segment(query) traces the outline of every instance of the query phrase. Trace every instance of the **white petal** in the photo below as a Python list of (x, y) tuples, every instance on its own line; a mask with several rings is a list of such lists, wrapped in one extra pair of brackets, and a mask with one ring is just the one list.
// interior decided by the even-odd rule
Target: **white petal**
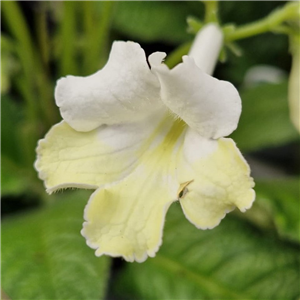
[(155, 75), (151, 72), (146, 60), (145, 53), (139, 44), (131, 42), (122, 42), (118, 41), (113, 44), (108, 62), (103, 69), (92, 75), (85, 77), (68, 76), (59, 80), (56, 87), (55, 94), (56, 104), (60, 107), (60, 111), (63, 118), (71, 127), (78, 131), (89, 131), (94, 129), (103, 124), (117, 124), (141, 120), (146, 116), (161, 108), (162, 105), (159, 94), (159, 83)]
[(176, 66), (174, 69), (170, 70), (164, 65), (152, 65), (152, 71), (157, 74), (161, 84), (161, 97), (166, 106), (187, 123), (190, 127), (198, 132), (201, 136), (216, 139), (228, 135), (236, 129), (241, 111), (241, 99), (235, 87), (229, 82), (218, 80), (208, 75), (198, 68), (191, 57), (185, 56), (182, 63)]
[(156, 52), (149, 55), (148, 59), (149, 63), (151, 66), (160, 65), (162, 63), (166, 56), (166, 53), (162, 52)]
[(251, 207), (255, 197), (253, 180), (249, 175), (250, 171), (249, 167), (232, 140), (223, 138), (217, 141), (207, 139), (200, 136), (194, 131), (188, 130), (184, 143), (182, 159), (179, 169), (178, 176), (181, 183), (187, 182), (188, 184), (182, 194), (184, 195), (180, 200), (181, 205), (186, 216), (196, 227), (203, 229), (212, 228), (218, 225), (223, 217), (237, 206), (243, 212)]
[(49, 193), (62, 188), (72, 187), (93, 189), (103, 185), (112, 183), (120, 180), (129, 175), (138, 164), (140, 158), (149, 148), (154, 141), (153, 133), (162, 121), (164, 114), (163, 113), (150, 117), (142, 123), (135, 122), (121, 125), (112, 125), (108, 126), (104, 125), (90, 132), (79, 132), (73, 129), (64, 121), (52, 127), (44, 139), (40, 140), (37, 149), (37, 159), (35, 166), (39, 173), (39, 177), (43, 180)]

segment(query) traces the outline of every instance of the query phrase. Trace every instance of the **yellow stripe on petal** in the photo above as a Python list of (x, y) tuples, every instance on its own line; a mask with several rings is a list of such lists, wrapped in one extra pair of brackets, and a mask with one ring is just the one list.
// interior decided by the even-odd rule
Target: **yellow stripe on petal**
[(187, 185), (180, 202), (186, 217), (197, 227), (203, 229), (212, 228), (218, 225), (225, 215), (237, 206), (242, 212), (251, 207), (255, 197), (253, 180), (249, 175), (250, 171), (249, 167), (239, 151), (235, 144), (231, 139), (223, 138), (216, 141), (207, 140), (198, 136), (198, 144), (196, 143), (197, 133), (193, 132), (189, 132), (186, 137), (185, 142), (182, 162), (180, 168), (179, 178), (180, 182), (186, 182), (194, 180)]

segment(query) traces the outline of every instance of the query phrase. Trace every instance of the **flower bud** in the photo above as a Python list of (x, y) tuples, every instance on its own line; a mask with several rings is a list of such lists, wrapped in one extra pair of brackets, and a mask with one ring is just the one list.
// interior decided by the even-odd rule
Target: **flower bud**
[(292, 35), (290, 38), (290, 48), (292, 56), (292, 66), (289, 79), (288, 93), (288, 97), (290, 110), (290, 117), (292, 122), (298, 131), (300, 132), (300, 90), (299, 86), (300, 80), (299, 74), (300, 70), (300, 35)]

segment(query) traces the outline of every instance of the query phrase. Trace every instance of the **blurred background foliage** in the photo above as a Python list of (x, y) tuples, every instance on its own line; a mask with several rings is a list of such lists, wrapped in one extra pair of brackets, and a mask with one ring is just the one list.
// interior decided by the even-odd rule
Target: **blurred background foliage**
[[(1, 145), (2, 247), (2, 299), (9, 299), (240, 299), (299, 299), (299, 164), (299, 135), (290, 121), (287, 94), (287, 85), (291, 64), (288, 36), (282, 34), (266, 33), (237, 42), (240, 58), (226, 48), (226, 62), (218, 64), (215, 74), (217, 78), (230, 81), (239, 89), (243, 104), (243, 110), (239, 126), (232, 136), (250, 164), (256, 184), (257, 199), (252, 209), (244, 214), (234, 212), (227, 216), (218, 227), (210, 231), (198, 231), (182, 215), (178, 204), (174, 204), (167, 216), (163, 245), (156, 257), (139, 264), (106, 257), (96, 258), (93, 250), (88, 248), (80, 232), (86, 200), (91, 191), (68, 191), (48, 197), (33, 167), (37, 141), (44, 136), (50, 127), (61, 119), (54, 101), (53, 91), (57, 79), (68, 74), (84, 76), (97, 71), (105, 64), (113, 40), (132, 40), (141, 44), (147, 54), (157, 51), (166, 51), (169, 55), (167, 62), (170, 67), (180, 62), (181, 55), (187, 53), (193, 37), (193, 20), (203, 20), (205, 5), (196, 1), (122, 1), (118, 2), (100, 1), (26, 1), (22, 2), (10, 1), (1, 3)], [(284, 5), (283, 1), (264, 1), (259, 3), (250, 1), (221, 1), (219, 14), (222, 24), (233, 23), (240, 25), (263, 18), (273, 10)], [(271, 82), (266, 75), (262, 80), (249, 76), (249, 70), (258, 65), (268, 65), (280, 69), (280, 75)], [(188, 31), (187, 16), (190, 26)]]

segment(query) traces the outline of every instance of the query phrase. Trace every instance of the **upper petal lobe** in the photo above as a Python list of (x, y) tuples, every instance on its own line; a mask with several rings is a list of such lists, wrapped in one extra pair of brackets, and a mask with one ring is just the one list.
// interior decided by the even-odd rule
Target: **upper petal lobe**
[(185, 56), (182, 63), (176, 66), (174, 69), (170, 70), (163, 64), (158, 64), (157, 60), (153, 60), (152, 71), (158, 76), (161, 86), (161, 96), (162, 100), (167, 107), (189, 125), (193, 129), (197, 131), (201, 136), (214, 139), (229, 135), (237, 126), (241, 111), (241, 100), (237, 91), (233, 85), (226, 81), (221, 81), (207, 74), (197, 67), (192, 57)]
[(147, 63), (144, 51), (137, 43), (120, 41), (113, 44), (109, 59), (107, 63), (103, 69), (92, 75), (86, 77), (68, 76), (57, 81), (55, 93), (56, 104), (59, 106), (62, 117), (72, 128), (78, 131), (90, 131), (103, 124), (118, 124), (141, 120), (150, 114), (160, 109), (162, 105), (159, 94), (159, 83), (155, 75), (151, 72)]

